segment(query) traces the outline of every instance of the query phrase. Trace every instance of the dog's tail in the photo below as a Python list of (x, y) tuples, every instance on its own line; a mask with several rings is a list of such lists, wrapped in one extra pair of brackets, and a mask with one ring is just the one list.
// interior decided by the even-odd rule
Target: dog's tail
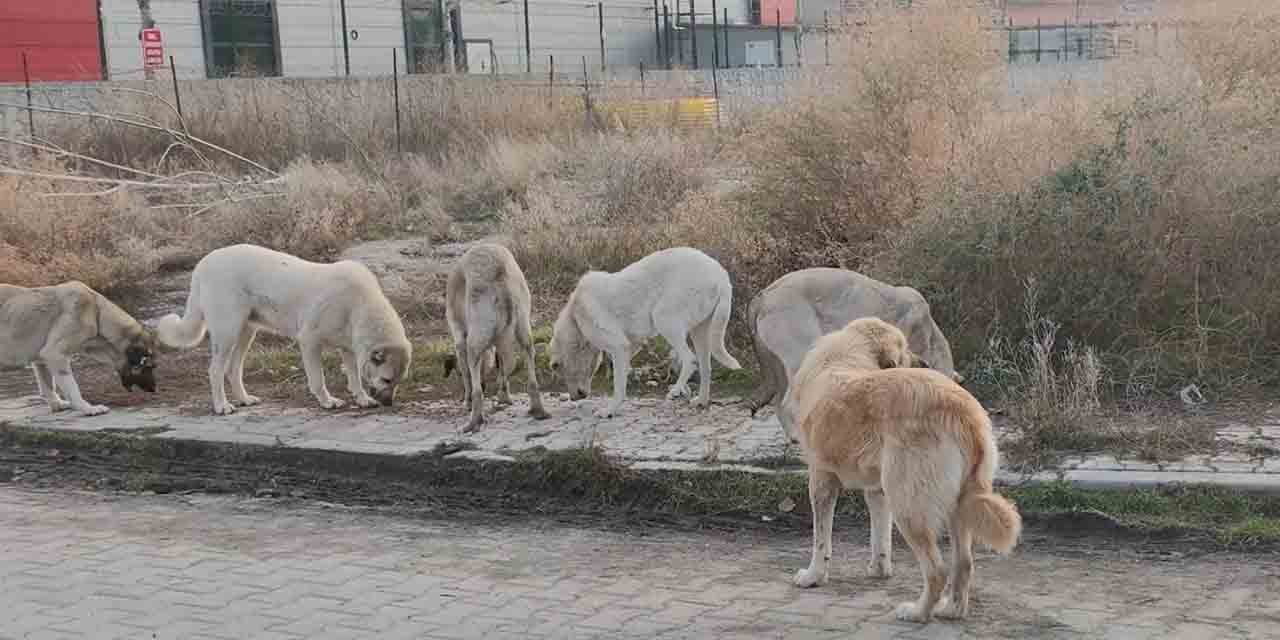
[(976, 449), (981, 458), (977, 461), (960, 497), (957, 513), (962, 526), (969, 530), (978, 541), (986, 544), (1001, 554), (1007, 553), (1015, 547), (1021, 532), (1022, 520), (1014, 505), (993, 490), (993, 478), (998, 459), (998, 454), (988, 421), (986, 428), (982, 430)]
[(711, 354), (717, 361), (727, 368), (733, 370), (741, 369), (740, 363), (731, 355), (727, 351), (724, 344), (725, 337), (732, 310), (732, 291), (730, 286), (726, 283), (718, 299), (712, 315), (710, 330)]
[(204, 338), (206, 331), (206, 325), (204, 313), (199, 303), (198, 291), (199, 285), (198, 280), (193, 279), (187, 301), (184, 315), (180, 317), (176, 314), (168, 314), (158, 320), (156, 330), (157, 338), (168, 347), (182, 349), (189, 349), (199, 344)]

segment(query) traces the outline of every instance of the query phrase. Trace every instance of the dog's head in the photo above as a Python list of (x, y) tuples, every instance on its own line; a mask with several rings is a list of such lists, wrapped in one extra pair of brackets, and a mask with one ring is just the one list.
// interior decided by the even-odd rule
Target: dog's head
[(155, 377), (155, 352), (157, 345), (155, 335), (150, 329), (144, 329), (141, 333), (131, 339), (125, 348), (123, 361), (119, 366), (118, 371), (122, 384), (127, 392), (136, 388), (151, 393), (156, 392), (157, 388)]
[(591, 387), (591, 381), (602, 361), (602, 353), (593, 347), (579, 329), (570, 312), (570, 306), (566, 306), (555, 323), (553, 335), (548, 348), (550, 364), (553, 377), (563, 379), (572, 400), (580, 400), (588, 397)]
[(866, 317), (854, 320), (846, 326), (845, 331), (854, 334), (858, 339), (857, 349), (879, 369), (902, 368), (931, 368), (929, 363), (923, 358), (909, 349), (906, 336), (895, 326), (876, 317)]
[(368, 394), (385, 407), (393, 404), (397, 387), (406, 376), (411, 363), (412, 353), (411, 347), (408, 342), (401, 344), (383, 345), (370, 350), (359, 364), (361, 368), (360, 377), (364, 383)]

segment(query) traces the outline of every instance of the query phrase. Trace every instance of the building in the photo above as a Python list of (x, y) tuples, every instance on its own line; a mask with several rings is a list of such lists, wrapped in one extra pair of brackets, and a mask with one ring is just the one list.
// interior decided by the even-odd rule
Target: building
[[(138, 79), (157, 71), (145, 69), (142, 36), (143, 27), (158, 29), (160, 42), (151, 59), (163, 62), (166, 75), (170, 56), (180, 78), (264, 75), (307, 77), (390, 74), (394, 62), (402, 73), (458, 72), (477, 73), (545, 72), (553, 63), (560, 70), (607, 67), (664, 66), (669, 52), (674, 66), (692, 67), (693, 43), (707, 53), (697, 66), (712, 65), (711, 0), (673, 0), (671, 5), (651, 0), (360, 0), (3, 0), (0, 4), (0, 82), (21, 82), (26, 72), (36, 81)], [(718, 5), (720, 27), (729, 46), (728, 66), (776, 63), (776, 19), (781, 15), (785, 32), (784, 63), (788, 63), (798, 0), (726, 0)]]

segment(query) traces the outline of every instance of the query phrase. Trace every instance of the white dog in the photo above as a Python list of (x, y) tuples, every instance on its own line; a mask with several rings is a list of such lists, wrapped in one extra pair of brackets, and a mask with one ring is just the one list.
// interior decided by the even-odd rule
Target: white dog
[(531, 405), (529, 415), (539, 420), (551, 417), (542, 406), (536, 374), (535, 357), (530, 325), (531, 295), (522, 271), (511, 252), (500, 244), (477, 244), (463, 254), (450, 273), (446, 287), (447, 320), (455, 344), (456, 360), (446, 360), (446, 375), (455, 364), (459, 366), (464, 388), (464, 402), (470, 405), (471, 417), (463, 432), (476, 432), (484, 422), (483, 410), (482, 375), (486, 360), (496, 360), (498, 371), (498, 403), (509, 404), (509, 377), (515, 366), (515, 347), (518, 343), (526, 358), (527, 386)]
[(400, 318), (384, 294), (375, 276), (358, 262), (315, 263), (258, 246), (243, 244), (217, 249), (202, 258), (193, 271), (185, 315), (169, 314), (158, 321), (157, 332), (160, 342), (175, 348), (190, 348), (199, 344), (208, 328), (211, 357), (209, 372), (214, 414), (225, 415), (235, 411), (224, 390), (224, 379), (230, 381), (232, 400), (241, 407), (257, 404), (259, 399), (247, 393), (242, 379), (246, 353), (259, 330), (293, 338), (298, 342), (310, 391), (324, 409), (337, 409), (346, 403), (331, 396), (326, 387), (320, 352), (324, 346), (339, 349), (349, 388), (358, 406), (392, 405), (396, 388), (408, 371), (412, 350)]
[(850, 270), (830, 268), (812, 268), (793, 272), (780, 277), (752, 299), (748, 307), (747, 319), (761, 373), (761, 382), (748, 403), (753, 415), (765, 405), (779, 403), (787, 392), (789, 380), (795, 375), (803, 358), (819, 337), (842, 328), (850, 321), (863, 317), (878, 317), (896, 326), (906, 335), (910, 348), (934, 369), (949, 376), (959, 384), (964, 378), (955, 371), (950, 344), (932, 318), (930, 306), (915, 288), (887, 284)]
[[(592, 271), (583, 275), (557, 319), (550, 347), (552, 372), (562, 372), (572, 398), (581, 399), (589, 395), (592, 378), (600, 363), (602, 351), (609, 354), (613, 368), (613, 396), (607, 407), (596, 411), (597, 418), (617, 415), (625, 398), (631, 358), (647, 339), (660, 334), (678, 355), (682, 372), (666, 396), (671, 399), (690, 393), (687, 386), (696, 355), (700, 379), (700, 393), (694, 404), (705, 407), (710, 403), (711, 357), (732, 370), (741, 366), (724, 348), (724, 337), (731, 310), (732, 290), (728, 274), (718, 262), (697, 249), (680, 247), (657, 251), (615, 273)], [(691, 352), (688, 342), (691, 335), (694, 347)]]

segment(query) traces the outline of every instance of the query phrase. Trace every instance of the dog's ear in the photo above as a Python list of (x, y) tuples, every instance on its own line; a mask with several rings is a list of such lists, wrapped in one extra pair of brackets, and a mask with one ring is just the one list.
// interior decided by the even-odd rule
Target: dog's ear
[(386, 360), (386, 354), (384, 349), (379, 348), (372, 351), (370, 357), (371, 362), (375, 365), (382, 365)]
[(880, 349), (877, 354), (877, 363), (881, 369), (887, 369), (896, 368), (899, 364), (890, 355), (888, 351), (884, 349)]
[(916, 368), (923, 368), (932, 369), (933, 367), (926, 359), (913, 352), (911, 354), (911, 367)]

